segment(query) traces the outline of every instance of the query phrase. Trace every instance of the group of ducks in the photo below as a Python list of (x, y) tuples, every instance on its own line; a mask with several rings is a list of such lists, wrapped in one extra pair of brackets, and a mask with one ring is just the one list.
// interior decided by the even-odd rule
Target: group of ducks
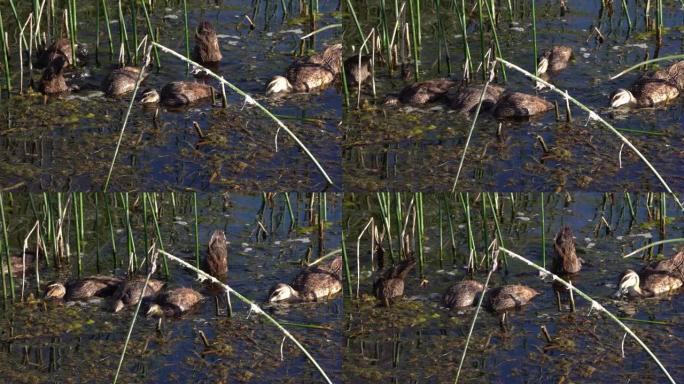
[[(483, 96), (484, 85), (462, 85), (451, 79), (440, 78), (423, 81), (406, 86), (396, 95), (389, 96), (385, 101), (385, 105), (411, 104), (415, 106), (444, 100), (448, 105), (459, 113), (467, 115), (474, 113), (482, 95), (482, 111), (492, 111), (496, 118), (526, 118), (544, 113), (554, 108), (553, 104), (541, 97), (519, 92), (508, 92), (503, 87), (493, 84), (488, 85)], [(612, 93), (610, 103), (613, 108), (629, 105), (641, 108), (655, 106), (674, 99), (684, 90), (684, 61), (679, 61), (666, 68), (646, 73), (628, 89), (621, 88)], [(538, 59), (537, 72), (541, 77), (557, 73), (567, 68), (573, 57), (572, 47), (558, 45), (544, 51)], [(346, 74), (352, 84), (362, 84), (370, 75), (370, 58), (365, 55), (361, 56), (357, 55), (345, 61)]]
[[(266, 95), (275, 95), (293, 92), (310, 92), (326, 87), (338, 78), (341, 70), (342, 52), (342, 44), (333, 44), (320, 53), (298, 59), (288, 67), (284, 76), (275, 76), (269, 84), (266, 91)], [(64, 93), (78, 88), (67, 85), (64, 75), (65, 69), (72, 65), (72, 46), (69, 40), (60, 37), (40, 56), (36, 66), (45, 68), (39, 84), (40, 91), (47, 95)], [(167, 84), (158, 93), (154, 88), (143, 91), (140, 101), (143, 104), (162, 104), (171, 107), (177, 107), (215, 96), (215, 90), (209, 84), (197, 81), (174, 81)], [(193, 60), (204, 67), (212, 69), (217, 68), (222, 56), (216, 31), (210, 22), (202, 21), (198, 26), (195, 35), (195, 45), (193, 53)], [(107, 97), (120, 97), (133, 91), (140, 76), (147, 78), (151, 71), (151, 66), (145, 67), (126, 66), (113, 70), (100, 86)], [(81, 44), (76, 55), (81, 60), (85, 60), (88, 51)], [(197, 70), (197, 76), (201, 78), (204, 72)]]
[[(102, 275), (95, 275), (65, 282), (51, 282), (45, 288), (45, 299), (68, 301), (87, 301), (97, 297), (108, 300), (107, 307), (115, 313), (138, 304), (142, 298), (143, 311), (148, 316), (180, 316), (194, 309), (204, 298), (203, 294), (191, 288), (186, 287), (168, 288), (166, 283), (160, 280), (138, 276), (131, 279)], [(291, 284), (279, 283), (270, 290), (267, 301), (273, 303), (292, 303), (308, 301), (318, 301), (329, 298), (341, 291), (342, 257), (337, 257), (327, 264), (318, 266), (310, 266), (302, 270), (293, 280)], [(212, 233), (203, 267), (206, 272), (219, 279), (225, 279), (228, 272), (228, 251), (225, 233), (219, 229)]]
[[(541, 292), (521, 284), (510, 284), (486, 290), (481, 282), (469, 278), (451, 285), (442, 296), (441, 301), (442, 306), (452, 309), (473, 306), (482, 294), (484, 294), (483, 303), (485, 307), (495, 312), (501, 312), (522, 307)], [(680, 251), (672, 257), (647, 266), (638, 273), (630, 269), (621, 274), (617, 292), (613, 295), (617, 298), (628, 297), (650, 297), (673, 292), (684, 285), (684, 251)], [(404, 293), (404, 280), (417, 262), (414, 258), (410, 257), (384, 271), (373, 283), (373, 293), (386, 306), (400, 299)], [(554, 273), (563, 276), (569, 276), (579, 273), (582, 267), (583, 260), (577, 256), (573, 234), (569, 227), (563, 227), (557, 234), (554, 241), (554, 257), (552, 267)]]

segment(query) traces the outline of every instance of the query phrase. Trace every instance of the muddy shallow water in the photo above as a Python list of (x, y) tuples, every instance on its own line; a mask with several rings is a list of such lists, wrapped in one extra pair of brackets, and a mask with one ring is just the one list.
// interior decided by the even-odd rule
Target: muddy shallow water
[[(534, 191), (575, 190), (663, 190), (657, 179), (639, 158), (625, 146), (620, 157), (622, 141), (597, 122), (588, 121), (587, 113), (572, 106), (572, 123), (565, 122), (564, 98), (548, 90), (535, 91), (531, 82), (520, 73), (507, 69), (507, 83), (499, 72), (495, 81), (510, 90), (536, 94), (560, 105), (560, 123), (552, 111), (529, 121), (496, 120), (489, 112), (479, 116), (457, 188), (463, 190)], [(623, 133), (652, 163), (674, 190), (684, 187), (681, 146), (684, 139), (681, 132), (684, 103), (679, 98), (662, 107), (633, 111), (608, 109), (611, 92), (620, 87), (627, 87), (641, 75), (638, 70), (615, 80), (608, 80), (611, 76), (636, 63), (656, 56), (653, 33), (644, 32), (643, 13), (630, 15), (634, 25), (630, 34), (619, 2), (614, 2), (615, 10), (612, 16), (599, 12), (600, 1), (579, 1), (570, 3), (570, 12), (561, 17), (558, 2), (551, 1), (537, 4), (537, 40), (539, 51), (556, 44), (572, 46), (575, 59), (567, 69), (550, 77), (551, 82), (597, 112), (616, 128), (644, 131)], [(374, 101), (370, 86), (364, 87), (361, 110), (351, 107), (344, 115), (343, 129), (345, 136), (343, 155), (345, 190), (411, 190), (438, 191), (452, 188), (472, 120), (457, 115), (444, 104), (436, 103), (421, 108), (381, 106), (386, 95), (398, 92), (407, 83), (401, 80), (397, 69), (390, 78), (385, 66), (378, 65), (376, 75), (377, 97)], [(513, 23), (509, 22), (507, 7), (501, 4), (498, 36), (503, 58), (533, 72), (532, 35), (529, 2), (516, 3)], [(421, 80), (448, 76), (442, 47), (441, 61), (438, 52), (437, 20), (433, 6), (426, 6), (421, 13), (423, 28)], [(666, 34), (658, 56), (680, 53), (683, 41), (682, 14), (679, 4), (666, 3), (665, 16)], [(455, 14), (445, 4), (443, 14), (452, 66), (452, 77), (462, 79), (463, 39)], [(477, 22), (468, 27), (470, 49), (477, 66), (480, 59), (480, 42)], [(358, 17), (367, 32), (377, 23), (377, 4), (360, 11)], [(360, 45), (356, 29), (348, 27), (350, 33), (344, 36), (347, 47)], [(591, 35), (594, 27), (600, 29), (605, 39), (601, 44)], [(488, 29), (484, 37), (487, 50), (492, 36)], [(542, 137), (549, 149), (545, 154), (538, 137)], [(474, 76), (476, 84), (482, 81), (481, 72)], [(635, 14), (633, 4), (628, 1), (630, 11)]]
[[(254, 107), (246, 106), (242, 97), (228, 90), (228, 107), (221, 108), (220, 98), (214, 106), (207, 100), (176, 112), (161, 108), (158, 121), (154, 122), (154, 108), (133, 108), (111, 180), (111, 190), (164, 190), (168, 189), (221, 190), (323, 190), (327, 183), (311, 161), (284, 132), (279, 132), (276, 152), (276, 123)], [(130, 98), (112, 99), (101, 97), (96, 91), (117, 60), (110, 58), (104, 20), (101, 24), (99, 60), (95, 61), (95, 6), (83, 4), (79, 9), (79, 40), (88, 44), (90, 51), (87, 65), (67, 74), (67, 82), (80, 86), (80, 91), (66, 96), (50, 98), (45, 105), (42, 95), (14, 96), (8, 101), (4, 94), (0, 104), (0, 120), (8, 122), (0, 131), (0, 185), (20, 187), (31, 191), (58, 190), (102, 190)], [(310, 23), (292, 9), (285, 17), (280, 6), (240, 1), (223, 1), (216, 5), (203, 1), (190, 1), (188, 17), (191, 30), (190, 43), (194, 47), (193, 30), (200, 20), (210, 20), (216, 27), (223, 56), (218, 72), (235, 85), (254, 97), (292, 129), (319, 161), (338, 188), (341, 180), (339, 122), (341, 115), (341, 92), (333, 86), (316, 94), (273, 100), (264, 97), (266, 85), (274, 75), (282, 74), (300, 49), (300, 37), (309, 32)], [(182, 3), (166, 8), (159, 3), (151, 13), (151, 22), (160, 32), (160, 43), (184, 54)], [(153, 72), (142, 88), (160, 88), (169, 81), (193, 78), (186, 71), (186, 63), (160, 51), (162, 69)], [(317, 19), (320, 26), (337, 23), (336, 5), (323, 2)], [(329, 29), (315, 36), (316, 51), (339, 41), (339, 29)], [(14, 82), (15, 92), (18, 85), (18, 58), (12, 56)], [(112, 19), (111, 26), (115, 49), (118, 45), (118, 23)], [(10, 36), (15, 36), (14, 20), (6, 20)], [(147, 29), (143, 18), (138, 23), (140, 39)], [(201, 140), (192, 126), (196, 121), (205, 135)], [(251, 31), (244, 16), (248, 14), (256, 25)], [(38, 81), (41, 72), (37, 71), (32, 77)], [(218, 81), (209, 82), (220, 91)], [(132, 26), (126, 12), (129, 32)]]
[[(138, 318), (118, 382), (296, 382), (321, 383), (321, 376), (301, 352), (273, 326), (234, 297), (232, 299), (233, 316), (228, 318), (224, 299), (219, 300), (218, 310), (210, 289), (194, 279), (193, 274), (169, 262), (171, 276), (166, 283), (172, 287), (191, 286), (208, 296), (195, 311), (180, 318), (166, 318), (158, 332), (156, 319)], [(264, 205), (260, 195), (198, 196), (200, 251), (203, 258), (211, 232), (215, 229), (225, 229), (229, 243), (229, 267), (228, 284), (242, 294), (263, 306), (271, 286), (280, 281), (288, 282), (300, 271), (303, 259), (311, 261), (339, 248), (340, 199), (338, 195), (327, 194), (327, 218), (321, 244), (317, 226), (310, 224), (309, 198), (302, 195), (290, 194), (295, 221), (292, 227), (283, 195), (277, 195)], [(71, 305), (29, 299), (26, 303), (12, 305), (0, 315), (0, 353), (5, 364), (0, 364), (1, 376), (11, 383), (52, 382), (99, 382), (113, 380), (133, 312), (129, 309), (115, 314), (104, 309), (105, 302)], [(306, 305), (266, 305), (265, 310), (279, 321), (307, 348), (334, 382), (338, 382), (341, 375), (341, 335), (342, 298), (333, 298), (328, 302)], [(177, 207), (173, 213), (169, 194), (162, 198), (164, 213), (161, 226), (165, 250), (194, 264), (194, 222), (191, 199), (186, 195), (175, 195)], [(126, 232), (116, 230), (119, 263), (114, 268), (108, 227), (104, 224), (97, 239), (94, 232), (88, 229), (84, 257), (84, 276), (96, 272), (96, 239), (101, 240), (100, 272), (121, 275), (125, 272)], [(25, 224), (33, 220), (31, 210), (21, 202), (19, 211), (25, 212), (12, 221), (11, 245), (25, 236)], [(141, 213), (135, 211), (133, 224), (138, 249), (143, 247)], [(76, 276), (76, 262), (72, 253), (72, 263), (57, 273), (63, 279)], [(42, 265), (41, 284), (57, 277), (54, 268)], [(27, 279), (26, 296), (35, 291), (35, 276), (31, 273)], [(93, 216), (86, 216), (86, 228), (93, 228)], [(120, 224), (123, 216), (114, 211), (114, 224)], [(204, 345), (200, 331), (206, 336), (209, 346)], [(260, 225), (269, 233), (259, 231)]]
[[(560, 311), (551, 284), (540, 279), (537, 272), (510, 258), (492, 277), (490, 286), (518, 283), (527, 285), (542, 293), (520, 310), (509, 312), (503, 327), (499, 316), (483, 310), (479, 315), (460, 376), (460, 382), (524, 383), (529, 382), (666, 382), (664, 375), (637, 343), (628, 336), (622, 347), (624, 332), (606, 316), (591, 309), (585, 300), (575, 294), (575, 313), (565, 292), (561, 293)], [(447, 224), (444, 217), (443, 261), (440, 266), (437, 200), (436, 195), (425, 195), (425, 265), (422, 278), (418, 267), (406, 278), (405, 299), (388, 309), (379, 305), (371, 290), (375, 274), (370, 270), (369, 238), (365, 235), (361, 243), (361, 298), (345, 299), (345, 321), (344, 378), (349, 383), (373, 381), (389, 382), (433, 383), (453, 382), (475, 309), (448, 310), (438, 305), (441, 296), (448, 286), (466, 277), (464, 266), (468, 253), (466, 232), (462, 211), (455, 215), (456, 253), (452, 257)], [(573, 194), (574, 201), (566, 205), (562, 196), (547, 194), (545, 224), (548, 266), (553, 255), (553, 237), (562, 224), (573, 228), (579, 256), (586, 262), (573, 283), (623, 320), (654, 352), (676, 380), (684, 375), (684, 366), (678, 350), (684, 341), (682, 309), (684, 298), (681, 294), (633, 301), (618, 301), (611, 298), (621, 273), (628, 268), (639, 270), (646, 263), (638, 257), (624, 259), (620, 256), (660, 237), (658, 225), (647, 217), (642, 195), (636, 205), (638, 218), (631, 223), (629, 209), (619, 193), (614, 204), (607, 203), (604, 210), (601, 194)], [(500, 224), (507, 248), (537, 263), (542, 264), (539, 196), (533, 195), (517, 195), (514, 207), (507, 197), (503, 198), (503, 218)], [(354, 240), (371, 215), (380, 215), (376, 207), (369, 210), (365, 194), (359, 194), (351, 201), (347, 196), (345, 221), (350, 223), (349, 234)], [(677, 237), (683, 227), (682, 217), (669, 207), (667, 238)], [(479, 253), (483, 242), (478, 203), (474, 203), (471, 195), (474, 231)], [(347, 247), (350, 254), (353, 289), (356, 289), (356, 241)], [(675, 253), (676, 244), (669, 244), (655, 250), (669, 257)], [(553, 342), (546, 342), (541, 329), (543, 325), (548, 331)], [(474, 279), (484, 282), (487, 270), (475, 274)], [(613, 231), (608, 234), (605, 225), (599, 226), (602, 215)], [(386, 254), (385, 265), (390, 263)]]

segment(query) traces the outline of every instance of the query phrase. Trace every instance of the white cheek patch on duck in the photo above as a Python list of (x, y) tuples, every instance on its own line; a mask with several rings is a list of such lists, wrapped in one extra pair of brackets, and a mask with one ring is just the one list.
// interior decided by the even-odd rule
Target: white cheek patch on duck
[(289, 81), (285, 77), (281, 76), (275, 76), (268, 86), (266, 91), (267, 95), (271, 95), (281, 93), (287, 92), (291, 92), (293, 88)]

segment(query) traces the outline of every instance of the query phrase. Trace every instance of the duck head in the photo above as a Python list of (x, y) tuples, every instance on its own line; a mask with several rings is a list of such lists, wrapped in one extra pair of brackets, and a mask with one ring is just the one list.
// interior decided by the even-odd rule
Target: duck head
[(279, 283), (274, 287), (272, 289), (268, 301), (272, 303), (277, 302), (286, 301), (298, 298), (298, 293), (292, 287), (288, 285), (283, 283)]
[(549, 63), (549, 59), (551, 55), (551, 51), (545, 51), (540, 56), (538, 60), (537, 69), (537, 74), (540, 75), (546, 73), (548, 69)]
[(143, 92), (140, 101), (141, 104), (156, 104), (160, 102), (160, 96), (158, 92), (154, 89), (148, 89)]
[(146, 316), (149, 317), (154, 316), (159, 317), (163, 316), (164, 313), (160, 305), (155, 303), (151, 305), (146, 313)]
[(618, 291), (613, 295), (617, 298), (620, 298), (626, 295), (634, 294), (641, 295), (643, 294), (639, 286), (640, 284), (640, 279), (638, 274), (634, 271), (630, 269), (624, 272), (622, 276), (618, 285)]
[(122, 310), (125, 306), (122, 300), (120, 299), (116, 299), (118, 300), (113, 301), (111, 307), (111, 308), (114, 313), (116, 313)]
[(621, 88), (614, 92), (611, 97), (611, 107), (616, 108), (625, 105), (635, 104), (637, 101), (633, 94), (628, 90)]
[(50, 283), (46, 288), (44, 297), (47, 299), (63, 299), (66, 294), (66, 290), (65, 286), (61, 283), (56, 282), (58, 283)]
[(267, 86), (266, 95), (274, 95), (282, 93), (288, 93), (292, 91), (293, 87), (289, 80), (283, 76), (275, 76)]

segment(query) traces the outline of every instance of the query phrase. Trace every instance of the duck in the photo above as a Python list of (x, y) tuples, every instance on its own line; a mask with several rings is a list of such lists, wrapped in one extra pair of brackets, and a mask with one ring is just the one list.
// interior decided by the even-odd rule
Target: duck
[(161, 96), (155, 89), (151, 89), (144, 91), (140, 102), (144, 104), (150, 104), (161, 103), (167, 106), (174, 107), (178, 107), (211, 97), (213, 88), (206, 84), (198, 82), (176, 81), (166, 84), (161, 90)]
[[(131, 280), (126, 280), (119, 284), (116, 290), (112, 296), (111, 307), (112, 311), (116, 313), (127, 307), (138, 304), (142, 292), (145, 285), (146, 277), (137, 277)], [(155, 279), (150, 279), (147, 284), (145, 291), (144, 299), (154, 298), (160, 290), (164, 287), (165, 283)]]
[(656, 271), (661, 271), (673, 273), (674, 275), (679, 277), (680, 279), (684, 280), (684, 250), (682, 250), (670, 258), (656, 262), (646, 268), (647, 270)]
[[(455, 109), (460, 114), (468, 115), (475, 112), (480, 100), (484, 86), (485, 85), (472, 85), (450, 90), (447, 94), (448, 102), (451, 108)], [(497, 103), (505, 90), (504, 88), (493, 84), (489, 84), (485, 93), (480, 111), (486, 111), (492, 109)]]
[(570, 228), (565, 226), (560, 229), (555, 238), (554, 245), (554, 250), (553, 269), (555, 273), (562, 274), (574, 274), (579, 272), (582, 267), (582, 260), (577, 256), (576, 251), (575, 244), (572, 232)]
[(500, 312), (519, 308), (525, 305), (536, 296), (541, 293), (532, 288), (522, 285), (511, 284), (513, 285), (504, 285), (487, 291), (485, 300), (487, 308), (495, 312)]
[[(26, 250), (26, 257), (25, 262), (23, 256), (10, 256), (10, 262), (11, 266), (12, 276), (16, 277), (21, 276), (26, 272), (33, 272), (34, 270), (35, 252), (31, 250)], [(8, 270), (7, 266), (6, 261), (3, 260), (0, 264), (1, 275), (7, 274)]]
[(226, 276), (228, 271), (228, 253), (226, 237), (224, 231), (220, 230), (215, 230), (212, 234), (208, 246), (208, 250), (205, 262), (205, 270), (211, 275), (219, 279)]
[[(348, 58), (344, 61), (344, 67), (346, 79), (349, 85), (354, 86), (362, 85), (371, 76), (370, 65), (371, 57), (367, 55), (361, 55), (357, 54)], [(359, 67), (359, 56), (362, 64)]]
[(275, 76), (267, 86), (266, 95), (276, 95), (294, 92), (301, 93), (306, 93), (321, 89), (333, 83), (341, 71), (342, 61), (342, 44), (335, 44), (326, 48), (323, 53), (310, 56), (298, 59), (288, 67), (285, 76)]
[(146, 316), (165, 316), (169, 317), (173, 316), (178, 317), (187, 313), (192, 309), (204, 298), (202, 294), (191, 288), (182, 287), (169, 290), (157, 295), (154, 299), (146, 313)]
[(640, 108), (654, 107), (660, 104), (665, 103), (678, 97), (684, 88), (684, 61), (679, 61), (664, 69), (653, 71), (646, 74), (640, 78), (628, 89), (620, 88), (611, 94), (611, 107), (616, 108), (623, 106), (633, 106)]
[(39, 90), (46, 95), (57, 94), (68, 92), (72, 89), (67, 84), (63, 74), (64, 69), (67, 64), (67, 58), (63, 55), (59, 54), (52, 59), (43, 71), (39, 84)]
[(670, 293), (682, 286), (683, 282), (680, 276), (668, 271), (660, 271), (649, 269), (645, 269), (640, 274), (631, 269), (627, 269), (622, 275), (619, 282), (617, 291), (613, 296), (617, 298), (628, 297), (650, 297)]
[(85, 300), (95, 296), (104, 298), (112, 296), (122, 282), (121, 278), (113, 276), (99, 275), (96, 275), (70, 281), (65, 284), (58, 282), (54, 282), (47, 285), (44, 297), (47, 299), (63, 299), (67, 301)]
[(564, 70), (568, 65), (573, 56), (573, 52), (572, 48), (568, 46), (557, 45), (549, 49), (543, 51), (538, 60), (537, 71), (538, 74), (543, 74), (548, 71), (553, 72), (558, 72)]
[(499, 100), (494, 110), (494, 115), (499, 118), (525, 118), (530, 117), (544, 113), (554, 108), (554, 105), (542, 98), (536, 96), (518, 92), (511, 92), (503, 95)]
[(211, 23), (207, 21), (201, 21), (198, 26), (195, 35), (194, 60), (200, 64), (205, 65), (214, 66), (221, 61), (222, 57), (216, 31)]
[(384, 271), (378, 279), (373, 283), (373, 290), (375, 297), (381, 301), (387, 308), (392, 303), (403, 297), (404, 291), (404, 280), (408, 274), (416, 265), (416, 261), (414, 257), (409, 257), (396, 265)]
[(150, 71), (146, 68), (135, 67), (129, 66), (124, 67), (113, 70), (103, 82), (102, 89), (105, 94), (110, 97), (118, 97), (126, 94), (134, 90), (141, 71), (143, 72), (141, 80), (144, 80), (148, 75)]
[(477, 297), (484, 291), (484, 284), (474, 280), (464, 280), (454, 284), (447, 289), (442, 298), (441, 302), (443, 306), (452, 309), (467, 307), (472, 306)]
[(389, 96), (384, 103), (386, 105), (396, 105), (400, 103), (415, 105), (422, 105), (440, 100), (442, 98), (446, 95), (449, 90), (458, 84), (454, 81), (449, 79), (441, 78), (439, 79), (433, 79), (412, 84), (403, 88), (397, 96)]
[[(62, 38), (58, 38), (46, 49), (39, 54), (36, 63), (37, 68), (46, 68), (52, 60), (57, 56), (64, 56), (67, 60), (65, 68), (73, 64), (72, 61), (73, 58), (70, 39)], [(77, 60), (86, 61), (88, 53), (87, 45), (80, 43), (75, 44)]]
[(283, 302), (291, 303), (317, 301), (328, 298), (336, 294), (342, 290), (341, 275), (341, 259), (340, 264), (339, 273), (337, 270), (337, 258), (327, 266), (312, 266), (303, 270), (295, 277), (290, 285), (283, 283), (278, 283), (270, 290), (269, 294), (268, 301), (272, 303)]

